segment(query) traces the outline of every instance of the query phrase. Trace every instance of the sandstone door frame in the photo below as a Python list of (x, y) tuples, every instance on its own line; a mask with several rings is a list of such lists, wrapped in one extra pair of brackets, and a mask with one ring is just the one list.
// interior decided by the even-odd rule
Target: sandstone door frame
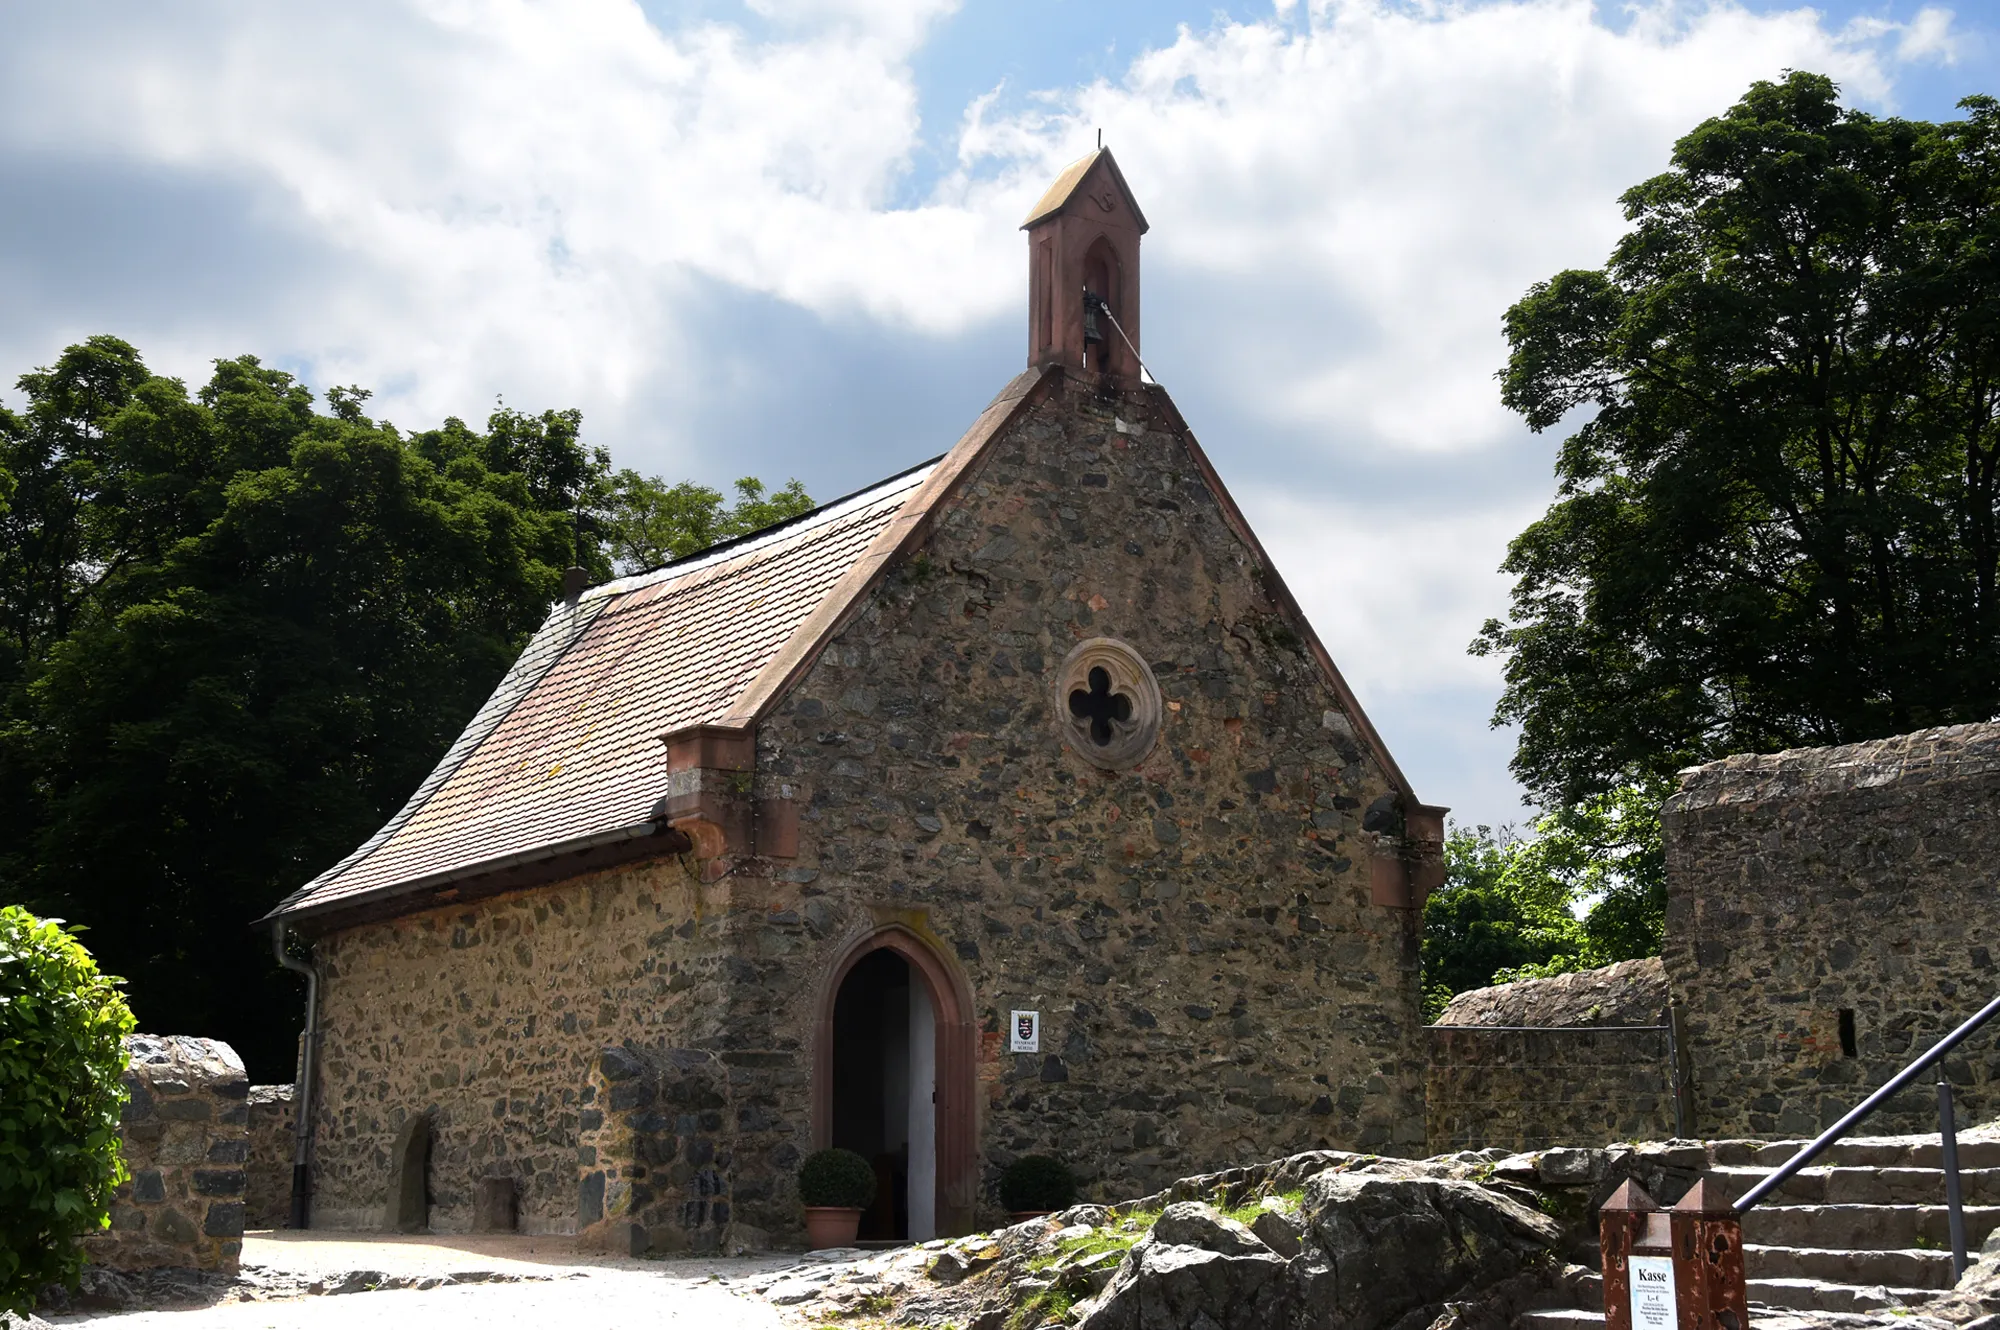
[(976, 1205), (977, 1183), (976, 1058), (977, 1038), (971, 989), (961, 972), (924, 939), (903, 924), (880, 925), (846, 943), (826, 973), (817, 996), (812, 1068), (812, 1137), (815, 1150), (829, 1147), (833, 1133), (834, 1006), (847, 975), (863, 957), (887, 948), (902, 957), (927, 989), (934, 1017), (936, 1199), (935, 1216), (939, 1236), (955, 1236), (970, 1232)]

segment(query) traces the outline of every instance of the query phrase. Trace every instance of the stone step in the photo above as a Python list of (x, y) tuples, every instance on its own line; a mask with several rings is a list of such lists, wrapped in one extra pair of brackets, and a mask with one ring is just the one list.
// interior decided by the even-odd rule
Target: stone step
[(1518, 1330), (1593, 1330), (1604, 1325), (1605, 1319), (1602, 1310), (1588, 1310), (1573, 1308), (1551, 1308), (1531, 1310), (1523, 1313), (1516, 1322)]
[(1754, 1310), (1758, 1305), (1800, 1311), (1835, 1312), (1865, 1311), (1908, 1306), (1921, 1302), (1934, 1295), (1934, 1291), (1925, 1289), (1851, 1285), (1803, 1278), (1748, 1279), (1747, 1284), (1748, 1299)]
[(1804, 1279), (1851, 1285), (1880, 1285), (1939, 1290), (1949, 1289), (1954, 1284), (1950, 1252), (1925, 1249), (1852, 1250), (1815, 1247), (1769, 1247), (1745, 1243), (1745, 1274), (1751, 1279)]
[[(1888, 1137), (1878, 1138), (1856, 1137), (1838, 1142), (1813, 1160), (1814, 1167), (1940, 1168), (1942, 1148), (1935, 1136), (1928, 1138)], [(1785, 1163), (1809, 1142), (1803, 1140), (1769, 1142), (1751, 1141), (1720, 1141), (1710, 1144), (1709, 1153), (1713, 1165), (1774, 1168)], [(2000, 1141), (1958, 1140), (1958, 1163), (1962, 1170), (2000, 1168)]]
[[(1800, 1205), (1760, 1205), (1743, 1217), (1744, 1243), (1770, 1247), (1871, 1250), (1949, 1249), (1948, 1209), (1941, 1205)], [(2000, 1206), (1965, 1206), (1964, 1213), (1968, 1249), (1976, 1249), (2000, 1224)]]
[[(1798, 1204), (1944, 1204), (1945, 1180), (1942, 1170), (1911, 1167), (1844, 1167), (1822, 1168), (1815, 1166), (1791, 1177), (1763, 1206)], [(2000, 1168), (1965, 1169), (1960, 1173), (1961, 1196), (1966, 1205), (2000, 1204)], [(1743, 1166), (1725, 1166), (1712, 1169), (1704, 1176), (1721, 1189), (1726, 1200), (1735, 1201), (1768, 1176), (1770, 1170)]]

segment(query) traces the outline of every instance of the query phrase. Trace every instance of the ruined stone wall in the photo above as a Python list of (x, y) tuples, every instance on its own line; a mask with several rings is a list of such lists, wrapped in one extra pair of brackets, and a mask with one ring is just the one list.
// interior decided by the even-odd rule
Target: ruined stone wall
[[(737, 869), (726, 926), (745, 973), (732, 987), (721, 1047), (763, 1129), (738, 1147), (738, 1210), (757, 1225), (795, 1224), (795, 1192), (775, 1147), (809, 1148), (810, 1054), (821, 978), (845, 945), (886, 921), (901, 922), (931, 939), (969, 984), (981, 1032), (979, 1149), (987, 1183), (1016, 1156), (1046, 1151), (1070, 1162), (1096, 1197), (1141, 1195), (1188, 1173), (1325, 1145), (1407, 1154), (1423, 1149), (1423, 1043), (1413, 911), (1371, 904), (1369, 806), (1387, 803), (1392, 789), (1199, 475), (1163, 393), (1101, 401), (1073, 380), (1009, 427), (916, 555), (899, 566), (759, 730), (759, 788), (801, 802), (798, 858)], [(1136, 770), (1102, 772), (1064, 749), (1056, 671), (1077, 642), (1101, 635), (1129, 641), (1151, 664), (1166, 705), (1161, 740)], [(1002, 1026), (1015, 1007), (1043, 1013), (1041, 1054), (1003, 1053)]]
[(226, 1043), (192, 1037), (135, 1035), (125, 1041), (131, 1064), (123, 1079), (128, 1093), (120, 1128), (122, 1153), (132, 1177), (113, 1193), (110, 1228), (84, 1240), (91, 1262), (114, 1269), (184, 1268), (233, 1272), (238, 1268), (245, 1222), (245, 1166), (248, 1150), (246, 1098), (249, 1088), (242, 1061)]
[(1433, 1027), (1429, 1031), (1430, 1059), (1426, 1083), (1429, 1153), (1496, 1147), (1525, 1151), (1575, 1142), (1652, 1141), (1672, 1139), (1676, 1134), (1669, 1087), (1667, 1038), (1664, 1032), (1555, 1027), (1527, 1030)]
[(1481, 988), (1457, 995), (1427, 1033), (1429, 1052), (1426, 1087), (1428, 1149), (1432, 1154), (1492, 1147), (1525, 1150), (1583, 1142), (1666, 1140), (1675, 1135), (1667, 1034), (1658, 1027), (1664, 1024), (1668, 990), (1661, 960), (1656, 956), (1549, 978)]
[[(1732, 758), (1687, 772), (1663, 819), (1669, 888), (1665, 960), (1675, 999), (1685, 1005), (1700, 1130), (1704, 1135), (1795, 1136), (1817, 1132), (1999, 991), (2000, 918), (1993, 909), (2000, 878), (2000, 723), (1923, 731), (1872, 743)], [(1964, 1045), (1947, 1063), (1964, 1117), (1979, 1121), (2000, 1111), (2000, 1033), (1989, 1032)], [(1871, 1132), (1936, 1130), (1935, 1098), (1928, 1083), (1871, 1120)]]
[(290, 1085), (251, 1086), (248, 1097), (248, 1152), (245, 1199), (247, 1229), (258, 1230), (286, 1227), (289, 1220), (296, 1144), (293, 1108), (294, 1087)]
[(622, 1044), (684, 1046), (699, 1028), (715, 982), (715, 957), (700, 937), (702, 906), (695, 881), (678, 860), (664, 859), (611, 869), (553, 885), (348, 930), (321, 939), (317, 953), (324, 972), (311, 1223), (318, 1228), (387, 1229), (396, 1136), (413, 1113), (430, 1115), (429, 1228), (437, 1232), (472, 1232), (478, 1183), (489, 1176), (514, 1179), (522, 1232), (574, 1232), (578, 1213), (579, 1112), (601, 1049)]

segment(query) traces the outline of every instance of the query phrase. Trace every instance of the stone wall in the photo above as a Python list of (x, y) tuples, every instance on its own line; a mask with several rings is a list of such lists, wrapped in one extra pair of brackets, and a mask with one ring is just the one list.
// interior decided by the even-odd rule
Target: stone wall
[[(740, 1228), (732, 1235), (728, 1180), (732, 1171), (735, 1115), (731, 1110), (728, 1070), (714, 1054), (697, 1049), (605, 1049), (582, 1100), (579, 1127), (579, 1231), (596, 1245), (623, 1252), (672, 1251), (718, 1252), (729, 1235), (740, 1245), (761, 1245)], [(800, 1162), (795, 1155), (775, 1162), (789, 1168)]]
[(1494, 1147), (1525, 1151), (1574, 1142), (1665, 1140), (1675, 1135), (1667, 1034), (1660, 1027), (1668, 996), (1660, 958), (1646, 958), (1588, 971), (1473, 990), (1457, 995), (1430, 1031), (1426, 1085), (1428, 1148), (1433, 1153)]
[(212, 1040), (173, 1036), (133, 1035), (125, 1042), (131, 1063), (124, 1079), (129, 1096), (120, 1125), (123, 1154), (132, 1177), (113, 1194), (110, 1229), (86, 1238), (85, 1247), (91, 1262), (120, 1271), (170, 1267), (234, 1272), (238, 1266), (245, 1223), (245, 1167), (248, 1151), (246, 1098), (249, 1088), (242, 1062), (228, 1045)]
[(1668, 988), (1662, 959), (1650, 956), (1584, 971), (1469, 990), (1455, 996), (1435, 1024), (1442, 1026), (1598, 1026), (1659, 1024), (1668, 1000)]
[(250, 1087), (248, 1098), (248, 1156), (245, 1197), (247, 1229), (260, 1230), (286, 1227), (289, 1221), (295, 1153), (293, 1101), (294, 1086), (288, 1085)]
[(1659, 1141), (1676, 1135), (1668, 1073), (1668, 1043), (1665, 1032), (1552, 1027), (1530, 1030), (1432, 1027), (1427, 1081), (1428, 1147), (1432, 1153), (1495, 1147), (1517, 1150), (1539, 1149), (1574, 1141)]
[[(801, 1230), (793, 1171), (813, 1142), (813, 1053), (831, 965), (876, 930), (893, 925), (934, 953), (973, 1004), (982, 1211), (1000, 1168), (1023, 1153), (1056, 1152), (1099, 1196), (1140, 1195), (1189, 1172), (1325, 1146), (1411, 1154), (1425, 1147), (1415, 910), (1375, 902), (1370, 864), (1403, 830), (1398, 795), (1199, 472), (1170, 403), (1155, 391), (1108, 401), (1061, 379), (995, 443), (918, 554), (891, 571), (758, 731), (756, 797), (798, 809), (796, 856), (642, 863), (326, 936), (314, 1225), (381, 1228), (398, 1130), (416, 1112), (432, 1120), (430, 1227), (464, 1231), (480, 1176), (517, 1178), (523, 1229), (574, 1229), (580, 1215), (633, 1216), (658, 1247), (709, 1244), (719, 1198), (732, 1236), (789, 1241)], [(603, 1123), (586, 1129), (606, 1047), (705, 1055), (726, 1107), (714, 1196), (657, 1193), (616, 1210), (626, 1163), (687, 1133), (632, 1126), (607, 1160)], [(1074, 643), (1098, 635), (1128, 640), (1151, 663), (1166, 709), (1160, 742), (1135, 770), (1101, 772), (1065, 750), (1054, 674)], [(1043, 1013), (1042, 1053), (1005, 1055), (1001, 1027), (1014, 1007)], [(673, 1208), (707, 1200), (700, 1225), (680, 1225)]]
[(324, 938), (316, 951), (324, 971), (311, 1226), (366, 1230), (396, 1227), (389, 1212), (395, 1141), (411, 1115), (429, 1115), (429, 1228), (436, 1232), (472, 1232), (478, 1183), (488, 1176), (514, 1179), (523, 1232), (573, 1232), (578, 1218), (579, 1114), (602, 1048), (621, 1045), (687, 1047), (717, 981), (708, 938), (720, 927), (704, 904), (699, 881), (676, 859), (633, 864), (456, 909), (434, 910)]
[[(1674, 996), (1685, 1007), (1700, 1130), (1704, 1135), (1797, 1136), (1818, 1132), (1999, 991), (2000, 918), (1993, 907), (2000, 876), (2000, 723), (1930, 730), (1870, 743), (1732, 758), (1688, 771), (1663, 815), (1669, 890), (1665, 961)], [(2000, 1035), (1989, 1031), (1966, 1044), (1947, 1063), (1963, 1116), (1976, 1121), (2000, 1112)], [(1927, 1083), (1870, 1120), (1874, 1132), (1936, 1130), (1934, 1093)]]

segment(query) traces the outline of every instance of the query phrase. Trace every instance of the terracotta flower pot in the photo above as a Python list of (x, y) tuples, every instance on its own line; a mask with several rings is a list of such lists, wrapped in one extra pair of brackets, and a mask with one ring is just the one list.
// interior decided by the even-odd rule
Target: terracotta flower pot
[(859, 1208), (806, 1206), (805, 1211), (809, 1246), (814, 1250), (853, 1246), (863, 1211)]

